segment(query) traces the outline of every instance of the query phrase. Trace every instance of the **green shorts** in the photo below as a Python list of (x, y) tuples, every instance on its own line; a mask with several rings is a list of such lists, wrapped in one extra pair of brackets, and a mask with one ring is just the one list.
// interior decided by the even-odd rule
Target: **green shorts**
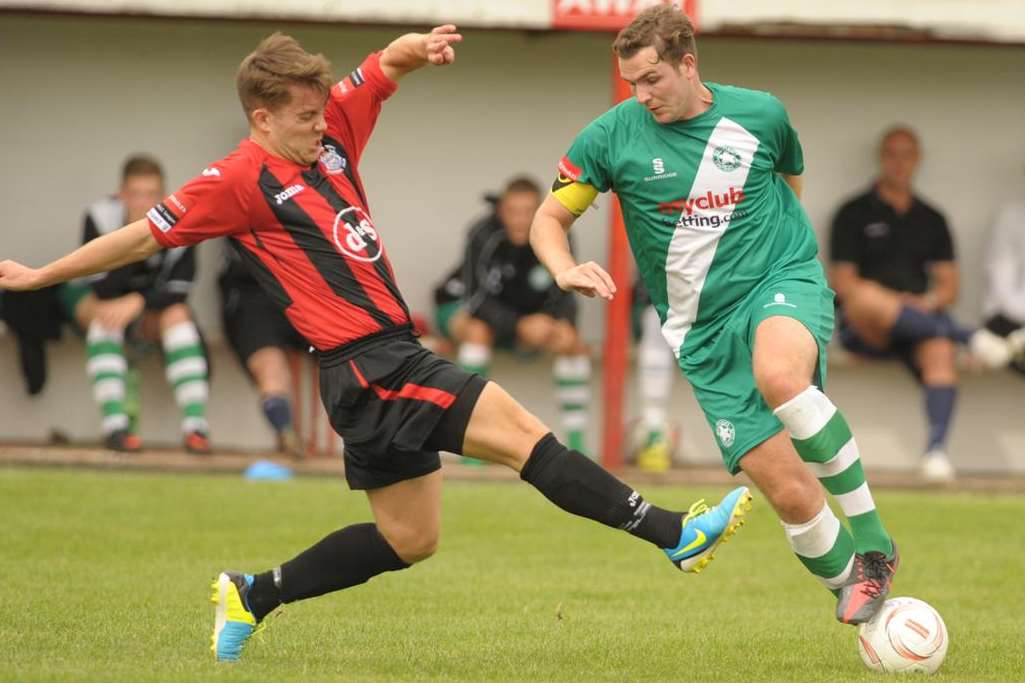
[(76, 309), (81, 300), (93, 292), (92, 287), (88, 284), (78, 280), (68, 282), (60, 287), (57, 293), (58, 299), (68, 319), (74, 322)]
[(813, 383), (824, 389), (826, 370), (826, 348), (833, 332), (834, 316), (834, 293), (820, 279), (797, 276), (774, 280), (753, 290), (712, 335), (701, 334), (712, 341), (680, 358), (679, 365), (690, 384), (712, 430), (727, 468), (733, 475), (740, 471), (739, 461), (747, 452), (781, 430), (783, 426), (764, 400), (754, 382), (752, 361), (755, 332), (761, 321), (774, 316), (785, 316), (801, 322), (811, 333), (818, 345), (819, 357)]
[(438, 305), (435, 312), (435, 323), (437, 331), (445, 338), (451, 340), (450, 322), (453, 317), (462, 307), (462, 300), (455, 300)]

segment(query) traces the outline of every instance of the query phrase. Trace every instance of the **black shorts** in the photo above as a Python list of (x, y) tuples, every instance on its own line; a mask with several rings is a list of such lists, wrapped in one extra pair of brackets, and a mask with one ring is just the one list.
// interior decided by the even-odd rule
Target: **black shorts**
[(321, 396), (333, 428), (344, 440), (345, 475), (350, 488), (356, 490), (373, 489), (425, 475), (440, 468), (439, 450), (461, 454), (464, 435), (473, 409), (485, 385), (485, 380), (428, 351), (407, 331), (400, 335), (388, 335), (368, 340), (364, 348), (350, 358), (331, 352), (321, 355), (320, 380)]
[(572, 296), (565, 296), (542, 309), (530, 312), (518, 311), (503, 306), (499, 307), (492, 307), (485, 304), (480, 306), (469, 315), (486, 323), (491, 329), (497, 346), (504, 348), (515, 348), (517, 344), (517, 327), (520, 320), (530, 315), (543, 314), (549, 316), (557, 321), (566, 321), (575, 327), (577, 310), (576, 301)]
[(262, 290), (236, 287), (223, 287), (222, 292), (222, 318), (225, 334), (231, 347), (244, 368), (248, 371), (247, 364), (249, 357), (263, 348), (272, 347), (304, 351), (309, 348), (308, 342), (298, 333), (280, 310)]

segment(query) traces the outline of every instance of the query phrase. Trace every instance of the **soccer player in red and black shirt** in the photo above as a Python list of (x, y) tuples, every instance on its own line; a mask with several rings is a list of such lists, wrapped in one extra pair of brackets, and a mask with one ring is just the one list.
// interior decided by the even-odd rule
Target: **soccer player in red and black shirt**
[(213, 649), (218, 660), (236, 660), (256, 625), (277, 605), (355, 586), (383, 572), (404, 569), (434, 553), (439, 533), (441, 502), (440, 449), (508, 465), (561, 509), (628, 532), (663, 549), (675, 566), (690, 572), (704, 568), (718, 544), (736, 530), (751, 499), (745, 488), (736, 489), (717, 507), (694, 503), (686, 514), (658, 508), (584, 456), (559, 444), (548, 428), (497, 385), (465, 371), (424, 349), (413, 336), (408, 312), (369, 210), (357, 167), (381, 107), (404, 75), (428, 64), (445, 65), (455, 60), (454, 45), (462, 39), (449, 24), (425, 34), (405, 34), (368, 59), (340, 83), (332, 84), (326, 59), (305, 52), (291, 37), (273, 34), (241, 63), (236, 84), (251, 132), (232, 154), (210, 166), (139, 220), (97, 239), (37, 270), (9, 261), (0, 262), (0, 289), (33, 289), (145, 259), (162, 248), (194, 244), (224, 234), (297, 330), (318, 349), (322, 401), (345, 445), (345, 474), (351, 488), (366, 490), (375, 523), (355, 524), (334, 532), (280, 566), (255, 575), (224, 571), (214, 585), (217, 606)]

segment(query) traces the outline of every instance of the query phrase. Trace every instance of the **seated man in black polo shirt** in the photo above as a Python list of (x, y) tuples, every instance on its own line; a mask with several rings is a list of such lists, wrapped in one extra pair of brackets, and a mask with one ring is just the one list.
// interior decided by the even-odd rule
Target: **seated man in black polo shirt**
[(871, 189), (845, 203), (836, 214), (832, 227), (830, 280), (840, 306), (838, 332), (841, 343), (851, 351), (870, 357), (896, 356), (904, 362), (924, 388), (929, 435), (922, 463), (922, 474), (932, 480), (951, 480), (955, 473), (946, 453), (946, 440), (956, 400), (958, 375), (955, 359), (957, 345), (966, 345), (984, 365), (1005, 366), (1016, 352), (1009, 343), (986, 330), (973, 330), (960, 325), (945, 311), (958, 297), (959, 278), (952, 237), (944, 216), (914, 194), (911, 181), (920, 161), (920, 145), (917, 135), (909, 127), (897, 126), (884, 133), (879, 146), (880, 174)]

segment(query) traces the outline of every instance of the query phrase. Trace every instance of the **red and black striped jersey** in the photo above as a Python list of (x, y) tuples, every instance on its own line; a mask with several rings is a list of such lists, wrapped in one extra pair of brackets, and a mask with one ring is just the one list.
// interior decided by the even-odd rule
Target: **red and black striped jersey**
[(257, 280), (283, 310), (296, 329), (320, 351), (332, 349), (380, 332), (410, 324), (409, 310), (401, 295), (378, 232), (373, 224), (357, 168), (360, 157), (373, 129), (383, 103), (398, 87), (380, 70), (379, 54), (370, 55), (357, 70), (332, 87), (325, 111), (327, 126), (320, 160), (310, 168), (273, 156), (250, 139), (242, 141), (234, 152), (210, 166), (147, 213), (154, 238), (165, 248), (189, 245), (225, 234)]

